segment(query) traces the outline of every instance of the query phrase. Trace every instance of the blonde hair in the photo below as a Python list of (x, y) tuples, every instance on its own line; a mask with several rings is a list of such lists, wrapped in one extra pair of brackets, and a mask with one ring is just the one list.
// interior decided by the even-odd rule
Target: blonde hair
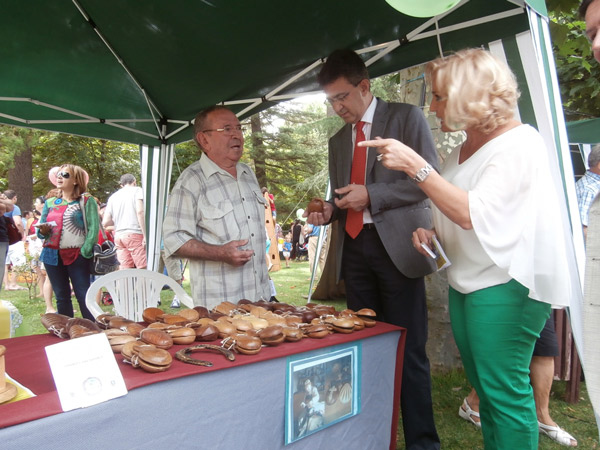
[(517, 101), (520, 95), (515, 76), (507, 65), (488, 51), (480, 49), (465, 49), (443, 58), (439, 58), (428, 63), (425, 70), (426, 78), (431, 85), (436, 87), (436, 94), (447, 99), (446, 104), (444, 122), (451, 130), (462, 130), (468, 128), (475, 128), (487, 134), (512, 119), (517, 105)]
[(70, 164), (64, 164), (60, 166), (59, 170), (65, 168), (69, 170), (74, 179), (75, 185), (74, 184), (73, 194), (75, 198), (77, 198), (87, 191), (87, 185), (88, 179), (87, 174), (84, 169), (76, 165)]

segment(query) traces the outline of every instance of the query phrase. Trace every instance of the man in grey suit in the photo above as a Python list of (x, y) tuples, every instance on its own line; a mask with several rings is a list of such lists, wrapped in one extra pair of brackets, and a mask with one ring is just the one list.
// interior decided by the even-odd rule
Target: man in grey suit
[(438, 167), (437, 155), (429, 127), (420, 109), (412, 105), (386, 102), (371, 95), (368, 72), (361, 58), (352, 50), (336, 50), (330, 55), (319, 74), (318, 80), (334, 110), (347, 124), (329, 140), (329, 174), (334, 196), (326, 202), (323, 213), (310, 213), (307, 222), (319, 225), (337, 221), (338, 233), (336, 253), (337, 275), (345, 280), (347, 303), (350, 309), (372, 308), (377, 314), (377, 319), (407, 328), (401, 394), (401, 406), (406, 449), (440, 449), (440, 444), (433, 418), (429, 361), (425, 349), (427, 338), (427, 311), (423, 276), (434, 271), (433, 259), (428, 259), (419, 254), (412, 245), (412, 232), (419, 227), (432, 228), (432, 218), (428, 199), (418, 186), (418, 180), (411, 180), (404, 172), (388, 170), (378, 161), (375, 149), (369, 149), (361, 157), (358, 150), (353, 150), (358, 134), (358, 142), (378, 137), (398, 139), (417, 151), (430, 163), (416, 176), (422, 181), (431, 170)]

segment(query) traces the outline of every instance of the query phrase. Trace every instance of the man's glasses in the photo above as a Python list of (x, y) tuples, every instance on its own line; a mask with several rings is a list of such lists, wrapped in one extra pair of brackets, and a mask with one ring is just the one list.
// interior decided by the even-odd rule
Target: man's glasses
[(345, 93), (339, 94), (332, 98), (328, 98), (327, 97), (326, 102), (333, 106), (337, 103), (345, 102), (346, 98), (351, 94), (348, 92)]
[(222, 128), (216, 129), (209, 129), (201, 131), (203, 132), (210, 132), (214, 131), (223, 133), (224, 135), (229, 136), (233, 135), (236, 133), (244, 133), (245, 129), (246, 128), (241, 125), (238, 125), (234, 126), (226, 126)]
[(71, 175), (69, 174), (71, 173), (66, 172), (62, 171), (64, 172), (59, 172), (57, 173), (57, 177), (60, 177), (64, 179), (69, 179)]

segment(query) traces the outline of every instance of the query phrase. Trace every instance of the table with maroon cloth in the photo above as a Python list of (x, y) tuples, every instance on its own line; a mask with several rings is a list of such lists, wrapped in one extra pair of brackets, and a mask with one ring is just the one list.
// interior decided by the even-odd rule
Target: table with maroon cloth
[[(116, 356), (128, 390), (128, 395), (93, 406), (62, 413), (44, 348), (62, 341), (50, 334), (0, 340), (0, 345), (6, 346), (6, 370), (10, 376), (34, 392), (36, 397), (17, 402), (0, 405), (0, 446), (3, 450), (36, 448), (68, 450), (72, 449), (191, 449), (284, 448), (284, 442), (287, 357), (313, 351), (326, 352), (330, 348), (359, 341), (362, 347), (361, 388), (361, 409), (359, 414), (286, 446), (291, 449), (336, 447), (370, 449), (395, 448), (401, 375), (405, 333), (401, 328), (378, 322), (377, 326), (349, 334), (333, 334), (323, 339), (307, 339), (274, 347), (264, 347), (257, 356), (237, 355), (234, 363), (214, 353), (196, 353), (195, 357), (213, 362), (214, 366), (210, 368), (186, 364), (174, 359), (171, 369), (162, 373), (147, 373), (123, 363), (120, 354)], [(186, 346), (175, 346), (169, 350), (172, 354)]]

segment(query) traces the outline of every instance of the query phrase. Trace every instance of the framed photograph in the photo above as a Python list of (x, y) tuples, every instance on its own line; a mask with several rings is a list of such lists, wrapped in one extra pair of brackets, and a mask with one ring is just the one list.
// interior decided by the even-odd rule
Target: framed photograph
[(285, 423), (285, 445), (291, 443), (359, 413), (360, 405), (361, 342), (356, 342), (349, 345), (344, 345), (288, 357), (287, 361)]

